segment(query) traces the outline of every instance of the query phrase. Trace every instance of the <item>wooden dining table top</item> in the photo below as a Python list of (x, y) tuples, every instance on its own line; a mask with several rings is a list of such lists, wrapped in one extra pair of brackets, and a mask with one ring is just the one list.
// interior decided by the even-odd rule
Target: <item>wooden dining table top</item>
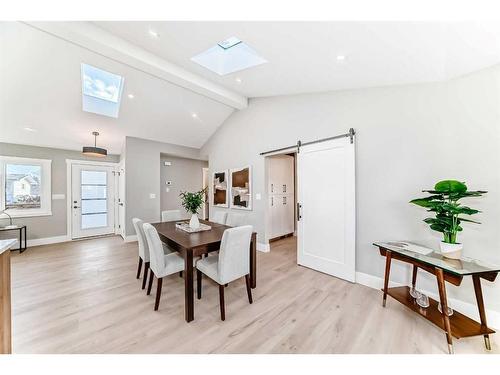
[(181, 247), (185, 249), (190, 249), (202, 246), (206, 246), (221, 241), (224, 231), (232, 227), (204, 220), (200, 220), (201, 223), (211, 226), (212, 229), (193, 233), (190, 233), (176, 227), (176, 223), (185, 221), (180, 221), (176, 221), (153, 223), (152, 224), (156, 229), (160, 236), (174, 242)]

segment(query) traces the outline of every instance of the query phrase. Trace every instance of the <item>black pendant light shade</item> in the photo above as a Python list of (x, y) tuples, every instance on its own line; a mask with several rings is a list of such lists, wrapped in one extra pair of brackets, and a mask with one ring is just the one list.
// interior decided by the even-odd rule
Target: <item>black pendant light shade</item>
[(102, 157), (108, 156), (107, 155), (107, 150), (96, 146), (96, 138), (99, 134), (99, 133), (95, 131), (91, 133), (94, 135), (94, 146), (84, 146), (82, 149), (82, 154), (89, 156)]

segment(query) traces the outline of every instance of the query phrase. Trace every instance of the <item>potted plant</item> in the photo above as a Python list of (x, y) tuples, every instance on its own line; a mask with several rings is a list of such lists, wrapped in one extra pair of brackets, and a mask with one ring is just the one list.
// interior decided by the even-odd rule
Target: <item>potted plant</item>
[(480, 196), (487, 191), (468, 191), (466, 184), (455, 180), (444, 180), (439, 182), (435, 185), (434, 190), (422, 190), (430, 194), (429, 196), (412, 200), (409, 202), (428, 209), (428, 212), (435, 212), (435, 217), (427, 218), (423, 221), (429, 224), (431, 229), (443, 233), (444, 240), (440, 242), (440, 249), (444, 257), (455, 259), (460, 259), (463, 244), (457, 242), (457, 233), (464, 229), (460, 226), (461, 222), (481, 223), (465, 218), (460, 215), (472, 215), (481, 211), (459, 204), (459, 200), (463, 198)]
[(189, 225), (194, 229), (198, 229), (200, 226), (197, 214), (198, 211), (204, 202), (206, 188), (197, 192), (181, 192), (180, 194), (182, 206), (186, 209), (186, 211), (192, 214)]

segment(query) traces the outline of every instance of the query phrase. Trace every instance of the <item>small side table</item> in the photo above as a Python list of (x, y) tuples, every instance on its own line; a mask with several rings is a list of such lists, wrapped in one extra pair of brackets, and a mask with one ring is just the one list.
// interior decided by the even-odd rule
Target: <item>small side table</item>
[[(15, 249), (11, 249), (11, 251), (15, 251), (19, 250), (21, 254), (22, 253), (27, 249), (27, 229), (26, 225), (20, 225), (13, 228), (0, 227), (0, 232), (7, 231), (19, 231), (19, 248)], [(23, 240), (24, 237), (24, 242)]]
[[(463, 258), (458, 260), (445, 258), (440, 253), (433, 251), (427, 254), (412, 251), (404, 245), (422, 245), (406, 242), (377, 242), (372, 245), (379, 248), (380, 255), (386, 256), (386, 264), (382, 304), (385, 308), (388, 295), (440, 328), (445, 332), (450, 355), (454, 352), (452, 337), (459, 338), (483, 335), (486, 349), (491, 350), (489, 335), (495, 333), (487, 324), (481, 285), (481, 279), (493, 282), (500, 271), (500, 266), (495, 265), (468, 258)], [(438, 302), (429, 297), (430, 306), (422, 309), (411, 296), (409, 287), (405, 286), (388, 288), (392, 260), (397, 260), (413, 265), (412, 285), (415, 289), (418, 268), (436, 276), (440, 301), (442, 308), (442, 312), (438, 311)], [(464, 276), (472, 276), (480, 319), (480, 323), (456, 311), (450, 317), (444, 312), (448, 310), (445, 281), (457, 286), (461, 285)]]

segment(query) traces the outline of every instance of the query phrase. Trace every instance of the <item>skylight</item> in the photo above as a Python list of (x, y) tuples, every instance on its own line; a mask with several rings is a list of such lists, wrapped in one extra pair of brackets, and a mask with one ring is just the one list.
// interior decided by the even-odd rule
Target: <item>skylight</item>
[(122, 76), (108, 72), (87, 64), (81, 63), (82, 92), (82, 106), (84, 111), (103, 115), (111, 117), (117, 118), (121, 99), (124, 80)]
[(258, 55), (256, 51), (236, 37), (233, 36), (219, 43), (215, 46), (191, 58), (191, 60), (208, 69), (222, 76), (256, 66), (267, 62), (268, 61)]

